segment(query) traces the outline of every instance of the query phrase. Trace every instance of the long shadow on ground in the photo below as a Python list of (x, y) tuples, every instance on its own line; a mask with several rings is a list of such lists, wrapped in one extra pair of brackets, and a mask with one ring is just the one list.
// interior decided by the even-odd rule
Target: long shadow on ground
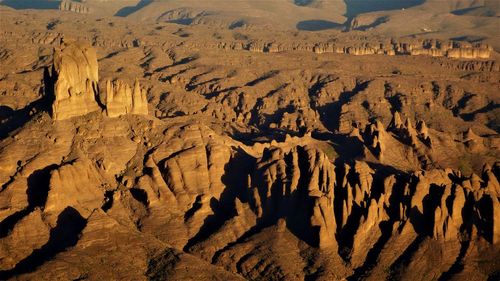
[(131, 6), (125, 7), (119, 10), (115, 15), (115, 16), (122, 17), (126, 17), (135, 12), (139, 10), (153, 2), (152, 0), (142, 0), (135, 6)]
[(0, 3), (0, 5), (2, 5), (7, 6), (16, 9), (58, 9), (59, 5), (61, 1), (55, 0), (5, 0)]
[(305, 20), (307, 21), (302, 21), (298, 23), (297, 23), (296, 27), (298, 30), (309, 31), (320, 31), (324, 30), (335, 29), (341, 30), (345, 27), (343, 26), (345, 25), (325, 20)]
[(365, 13), (380, 11), (392, 10), (396, 10), (413, 7), (424, 3), (424, 0), (343, 0), (346, 4), (347, 8), (346, 15), (349, 18), (354, 17), (360, 14)]

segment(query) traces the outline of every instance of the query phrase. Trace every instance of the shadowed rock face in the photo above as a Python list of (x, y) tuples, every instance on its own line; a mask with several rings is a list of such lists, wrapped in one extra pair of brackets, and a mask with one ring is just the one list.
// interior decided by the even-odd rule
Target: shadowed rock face
[[(5, 9), (0, 24), (13, 28), (0, 34), (0, 103), (0, 154), (0, 279), (35, 280), (495, 280), (500, 266), (500, 184), (498, 54), (488, 45), (432, 39), (353, 36), (368, 26), (361, 20), (350, 25), (356, 31), (325, 39), (313, 32), (283, 33), (257, 40), (250, 20), (235, 21), (225, 29), (167, 23), (184, 16), (199, 21), (208, 14), (172, 8), (149, 26), (124, 19), (61, 12), (57, 18), (42, 13), (38, 30), (29, 24), (33, 11), (25, 14)], [(297, 8), (312, 9), (329, 4), (325, 1), (285, 2)], [(76, 30), (78, 41), (60, 41)], [(137, 11), (159, 4), (155, 1)]]
[[(302, 270), (296, 271), (295, 262), (310, 262), (312, 270), (321, 270), (320, 276), (331, 278), (370, 276), (377, 279), (405, 278), (418, 279), (421, 274), (445, 276), (457, 264), (472, 264), (480, 248), (489, 252), (494, 259), (500, 236), (498, 211), (500, 186), (497, 178), (499, 166), (485, 166), (479, 174), (464, 175), (453, 169), (433, 169), (415, 172), (401, 172), (363, 161), (344, 162), (340, 159), (331, 159), (312, 143), (306, 146), (293, 144), (312, 140), (288, 137), (284, 143), (274, 143), (268, 147), (260, 145), (246, 146), (198, 124), (180, 125), (154, 125), (142, 117), (126, 121), (114, 118), (72, 119), (72, 126), (80, 128), (66, 145), (63, 140), (57, 146), (72, 146), (60, 166), (51, 166), (48, 175), (47, 200), (39, 202), (23, 198), (23, 177), (7, 183), (1, 195), (7, 199), (6, 220), (10, 220), (9, 212), (19, 206), (26, 206), (27, 215), (11, 226), (2, 242), (2, 248), (9, 252), (20, 247), (17, 241), (28, 232), (38, 232), (22, 250), (3, 264), (2, 276), (30, 276), (42, 274), (48, 278), (67, 278), (81, 275), (138, 277), (137, 271), (168, 279), (187, 278), (196, 272), (208, 280), (214, 271), (232, 278), (252, 278), (273, 279), (285, 274), (298, 274), (300, 280), (308, 275)], [(420, 124), (416, 130), (396, 113), (388, 130), (379, 122), (354, 136), (363, 142), (366, 150), (387, 161), (393, 156), (388, 146), (395, 136), (412, 148), (437, 144), (425, 124)], [(92, 270), (78, 269), (73, 272), (50, 271), (62, 257), (65, 261), (94, 255), (119, 244), (116, 259), (107, 257), (104, 261), (119, 265), (112, 272), (97, 265), (94, 259), (84, 261)], [(146, 143), (132, 141), (133, 153), (123, 159), (105, 154), (105, 150), (125, 150), (129, 125), (133, 132), (148, 139)], [(130, 269), (120, 257), (131, 252), (144, 261)], [(66, 235), (72, 249), (54, 246), (55, 241)], [(181, 270), (182, 264), (205, 268), (206, 272)], [(41, 165), (51, 158), (42, 154), (35, 156), (37, 165)], [(465, 138), (466, 142), (481, 141), (471, 130)], [(67, 217), (68, 209), (77, 216), (71, 222), (60, 217)], [(125, 173), (113, 168), (126, 163)], [(405, 264), (409, 258), (419, 260), (418, 264)], [(143, 251), (145, 246), (155, 253), (152, 257)], [(297, 253), (306, 249), (312, 253), (302, 256)], [(321, 253), (328, 253), (328, 259), (315, 256)], [(429, 248), (440, 253), (436, 255), (428, 255)], [(35, 264), (40, 267), (34, 271), (28, 264)], [(263, 269), (258, 261), (264, 261), (268, 265)], [(209, 262), (224, 268), (212, 267)], [(48, 259), (56, 254), (55, 260)]]
[(297, 28), (298, 30), (311, 31), (318, 31), (332, 29), (343, 29), (344, 25), (333, 22), (321, 20), (309, 20), (307, 21), (302, 21), (297, 24)]

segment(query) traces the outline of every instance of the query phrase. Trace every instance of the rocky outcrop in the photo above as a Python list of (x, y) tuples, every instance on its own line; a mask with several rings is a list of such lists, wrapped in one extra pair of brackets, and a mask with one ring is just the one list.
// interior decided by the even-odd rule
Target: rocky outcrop
[(108, 117), (116, 117), (127, 114), (137, 114), (148, 115), (148, 103), (146, 93), (146, 91), (142, 89), (138, 80), (135, 81), (133, 88), (132, 88), (125, 82), (120, 80), (112, 82), (108, 80), (106, 83), (106, 113)]
[[(285, 143), (274, 142), (271, 147), (247, 146), (217, 134), (201, 124), (153, 126), (148, 120), (138, 124), (128, 123), (118, 118), (103, 118), (95, 124), (86, 124), (80, 119), (77, 139), (69, 158), (47, 171), (47, 200), (27, 209), (27, 214), (10, 225), (11, 215), (1, 224), (8, 227), (0, 245), (9, 254), (15, 248), (20, 250), (2, 261), (1, 276), (10, 276), (19, 270), (18, 264), (37, 248), (53, 247), (54, 235), (59, 235), (72, 243), (61, 255), (71, 260), (73, 256), (106, 256), (100, 252), (109, 247), (121, 253), (131, 249), (141, 262), (133, 265), (143, 271), (149, 265), (146, 253), (168, 245), (183, 250), (184, 257), (214, 263), (246, 278), (271, 279), (292, 272), (302, 279), (304, 272), (297, 270), (297, 260), (302, 260), (300, 252), (328, 253), (327, 264), (322, 276), (347, 277), (371, 273), (367, 268), (378, 267), (374, 259), (381, 257), (386, 267), (397, 263), (409, 248), (419, 261), (433, 262), (424, 252), (430, 247), (446, 253), (438, 257), (444, 262), (436, 267), (425, 267), (426, 272), (441, 275), (458, 259), (468, 258), (469, 254), (460, 254), (460, 246), (467, 253), (477, 249), (477, 243), (487, 249), (495, 247), (500, 239), (498, 210), (500, 186), (496, 174), (498, 166), (486, 166), (481, 173), (465, 177), (460, 172), (449, 169), (433, 169), (426, 171), (404, 172), (360, 160), (345, 162), (341, 159), (329, 157), (314, 144), (303, 146), (293, 145), (290, 136)], [(379, 153), (380, 162), (390, 161), (398, 142), (407, 143), (413, 150), (424, 145), (421, 140), (434, 135), (432, 130), (420, 122), (416, 129), (410, 121), (403, 122), (400, 114), (396, 112), (388, 129), (380, 121), (372, 123), (364, 130), (353, 132), (354, 137)], [(108, 169), (101, 146), (124, 147), (116, 138), (119, 122), (143, 138), (133, 137), (136, 148), (112, 174)], [(6, 196), (14, 191), (21, 196), (26, 185), (21, 179), (15, 179), (0, 194)], [(135, 276), (133, 272), (112, 258), (121, 267), (105, 276)], [(59, 257), (44, 264), (39, 270), (62, 266)], [(464, 134), (464, 141), (478, 141), (480, 137), (470, 131)], [(28, 237), (31, 242), (20, 247), (19, 237)], [(60, 227), (72, 229), (71, 234), (59, 234)], [(389, 272), (383, 271), (377, 276), (387, 280)], [(94, 259), (84, 260), (84, 264), (94, 264)], [(33, 197), (28, 196), (27, 205), (33, 204)], [(6, 204), (5, 209), (20, 208)], [(154, 259), (162, 260), (157, 252)], [(264, 260), (265, 267), (257, 261)], [(128, 241), (126, 245), (117, 241)]]
[(89, 14), (91, 11), (91, 9), (85, 5), (85, 3), (69, 0), (62, 0), (58, 8), (63, 11), (69, 11), (84, 14)]
[(50, 224), (55, 226), (57, 216), (65, 209), (69, 207), (73, 208), (86, 217), (90, 215), (94, 210), (100, 208), (104, 202), (104, 192), (103, 188), (106, 181), (99, 173), (94, 165), (89, 161), (85, 159), (80, 159), (73, 163), (69, 163), (52, 172), (50, 179), (50, 186), (44, 211)]
[(98, 91), (98, 66), (96, 52), (88, 43), (78, 41), (69, 43), (63, 42), (61, 48), (54, 49), (54, 58), (51, 77), (47, 83), (46, 88), (49, 95), (53, 93), (54, 97), (52, 108), (52, 115), (55, 120), (62, 120), (77, 116), (84, 115), (91, 112), (99, 110), (96, 98)]
[[(98, 104), (99, 95), (98, 74), (98, 65), (95, 51), (88, 43), (82, 42), (73, 42), (69, 43), (62, 43), (62, 48), (54, 50), (54, 61), (51, 75), (45, 81), (46, 95), (55, 95), (52, 107), (52, 115), (54, 120), (62, 120), (87, 114), (101, 109)], [(138, 80), (135, 81), (133, 88), (129, 86), (126, 82), (119, 80), (112, 82), (108, 80), (106, 83), (106, 114), (110, 117), (117, 117), (126, 114), (135, 114), (148, 115), (148, 104), (146, 91), (142, 89)]]
[(486, 59), (490, 58), (492, 50), (488, 47), (467, 47), (463, 48), (456, 48), (450, 49), (446, 52), (446, 56), (450, 58), (456, 58), (475, 59), (479, 58), (482, 59)]
[[(249, 193), (250, 203), (258, 218), (274, 221), (280, 218), (285, 218), (287, 227), (313, 245), (323, 247), (336, 246), (335, 237), (336, 222), (334, 216), (333, 208), (335, 172), (333, 166), (329, 161), (325, 154), (307, 147), (298, 147), (285, 154), (281, 149), (272, 149), (264, 152), (264, 156), (257, 165), (257, 172), (252, 176)], [(315, 229), (314, 233), (309, 231)]]
[(49, 238), (49, 230), (42, 218), (42, 212), (38, 209), (37, 209), (19, 221), (14, 228), (8, 237), (1, 240), (0, 247), (0, 271), (14, 268), (15, 265), (31, 254), (34, 250), (39, 248), (47, 242)]
[[(331, 53), (355, 55), (407, 55), (412, 56), (423, 55), (437, 57), (446, 57), (456, 59), (487, 59), (491, 57), (493, 50), (491, 46), (483, 44), (466, 44), (462, 42), (443, 41), (430, 39), (407, 41), (394, 40), (378, 42), (377, 41), (369, 42), (365, 42), (362, 40), (350, 42), (322, 42), (318, 43), (300, 42), (295, 42), (291, 43), (287, 42), (280, 43), (274, 42), (270, 43), (262, 41), (244, 42), (227, 42), (207, 43), (202, 46), (222, 49), (241, 50), (247, 50), (252, 52), (275, 53), (279, 52), (300, 51), (314, 52), (318, 54)], [(201, 47), (201, 45), (191, 43), (195, 46)]]

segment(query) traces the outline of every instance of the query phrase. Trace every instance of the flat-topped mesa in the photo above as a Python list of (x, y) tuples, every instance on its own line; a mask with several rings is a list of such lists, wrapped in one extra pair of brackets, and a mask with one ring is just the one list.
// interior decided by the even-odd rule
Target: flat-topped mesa
[(84, 14), (88, 14), (91, 12), (90, 8), (85, 5), (84, 3), (68, 0), (62, 0), (58, 8), (63, 11), (69, 11)]
[(86, 42), (77, 41), (69, 43), (63, 42), (61, 47), (54, 49), (52, 76), (48, 82), (52, 85), (46, 85), (48, 89), (53, 89), (54, 99), (52, 107), (52, 115), (54, 120), (62, 120), (96, 111), (100, 109), (96, 100), (98, 89), (98, 64), (95, 50)]
[(106, 83), (106, 113), (108, 117), (116, 117), (127, 114), (131, 114), (148, 115), (148, 103), (146, 93), (146, 91), (142, 89), (138, 80), (136, 78), (133, 89), (129, 84), (123, 81), (119, 80), (112, 82), (108, 80)]

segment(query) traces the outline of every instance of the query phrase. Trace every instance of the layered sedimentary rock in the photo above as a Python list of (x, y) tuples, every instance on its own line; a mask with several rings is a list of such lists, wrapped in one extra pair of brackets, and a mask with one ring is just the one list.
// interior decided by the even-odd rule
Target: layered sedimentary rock
[(106, 180), (101, 176), (96, 168), (91, 162), (86, 159), (78, 159), (73, 163), (69, 163), (51, 172), (49, 190), (44, 210), (46, 217), (45, 219), (54, 227), (56, 223), (56, 217), (65, 209), (70, 207), (78, 211), (82, 216), (87, 217), (96, 209), (100, 208), (104, 202), (104, 189)]
[(91, 12), (90, 8), (85, 5), (84, 1), (76, 2), (78, 1), (66, 0), (62, 0), (59, 6), (59, 9), (65, 11), (69, 11), (84, 14), (88, 14)]
[[(486, 166), (479, 175), (463, 176), (459, 171), (438, 169), (415, 172), (394, 172), (365, 161), (344, 162), (330, 157), (313, 145), (295, 146), (292, 138), (264, 149), (257, 145), (249, 147), (215, 133), (206, 127), (195, 124), (170, 126), (154, 125), (146, 120), (136, 124), (119, 119), (104, 118), (85, 129), (85, 121), (74, 120), (88, 138), (77, 137), (70, 157), (45, 173), (47, 200), (42, 202), (28, 200), (28, 208), (12, 226), (3, 223), (7, 229), (1, 244), (7, 253), (22, 248), (3, 262), (1, 276), (21, 274), (25, 258), (40, 255), (36, 248), (48, 249), (55, 239), (47, 238), (47, 231), (57, 234), (61, 227), (72, 230), (64, 241), (73, 241), (60, 254), (69, 260), (83, 257), (86, 265), (95, 264), (94, 255), (104, 258), (105, 263), (124, 264), (121, 260), (103, 256), (101, 252), (110, 247), (123, 254), (128, 248), (141, 260), (133, 267), (159, 275), (164, 269), (147, 264), (162, 261), (162, 247), (170, 244), (175, 257), (200, 263), (199, 259), (224, 267), (220, 273), (237, 278), (271, 279), (290, 274), (297, 274), (299, 280), (305, 277), (303, 268), (322, 269), (320, 275), (326, 278), (344, 278), (361, 274), (384, 279), (396, 274), (418, 279), (410, 265), (403, 271), (398, 260), (410, 249), (419, 261), (428, 264), (442, 261), (438, 267), (425, 266), (425, 274), (442, 276), (457, 259), (472, 265), (476, 249), (494, 250), (500, 238), (498, 211), (500, 186), (497, 179), (498, 165)], [(381, 161), (389, 161), (393, 156), (387, 146), (395, 134), (411, 147), (420, 147), (425, 136), (432, 137), (433, 132), (421, 123), (416, 130), (409, 121), (403, 122), (399, 113), (395, 113), (391, 125), (386, 129), (379, 121), (358, 133), (359, 140), (373, 140), (367, 146), (380, 149)], [(144, 140), (135, 140), (136, 152), (123, 161), (128, 164), (122, 170), (111, 173), (100, 146), (120, 147), (116, 132), (111, 134), (109, 128), (117, 128), (120, 122), (132, 127), (132, 131), (143, 136)], [(49, 273), (48, 269), (63, 266), (58, 258), (47, 262), (39, 270), (48, 276), (77, 276), (85, 273), (85, 269), (76, 268), (73, 273)], [(136, 278), (134, 271), (121, 266), (112, 272), (102, 273), (111, 278)], [(22, 179), (14, 179), (0, 194), (7, 192), (24, 193)], [(384, 260), (384, 266), (394, 267), (392, 272), (385, 271), (370, 258), (374, 256)], [(443, 254), (436, 257), (424, 254), (429, 247), (442, 250)], [(31, 242), (20, 248), (16, 237), (29, 237)], [(170, 269), (167, 280), (184, 272), (178, 268)], [(472, 131), (465, 135), (466, 142), (479, 138)], [(126, 236), (127, 248), (120, 243)], [(146, 245), (149, 252), (152, 257), (143, 252)], [(87, 273), (93, 276), (100, 268)], [(30, 236), (32, 229), (40, 234)], [(327, 258), (320, 256), (321, 252), (328, 253)], [(6, 210), (16, 206), (5, 205)]]
[(52, 109), (52, 115), (55, 120), (62, 120), (100, 110), (96, 100), (98, 88), (98, 66), (96, 52), (88, 43), (77, 41), (79, 42), (65, 43), (63, 42), (61, 48), (54, 49), (54, 59), (51, 79), (46, 86), (49, 91), (49, 95), (52, 94), (49, 90), (53, 90), (54, 98)]
[(108, 80), (106, 83), (106, 112), (108, 117), (117, 117), (126, 114), (138, 114), (147, 115), (148, 112), (146, 91), (142, 89), (138, 80), (135, 81), (133, 88), (132, 88), (125, 82), (120, 80), (112, 82)]
[(335, 42), (313, 43), (304, 42), (300, 43), (293, 43), (285, 42), (281, 43), (253, 42), (246, 43), (240, 42), (221, 42), (217, 43), (215, 47), (223, 49), (246, 50), (256, 52), (274, 53), (292, 51), (307, 51), (319, 54), (328, 53), (332, 53), (356, 55), (411, 55), (409, 56), (423, 55), (437, 57), (445, 57), (457, 59), (486, 59), (490, 58), (493, 51), (492, 47), (484, 44), (468, 44), (428, 39), (430, 40), (399, 41), (394, 40), (379, 42), (375, 41), (371, 42)]
[[(53, 67), (51, 76), (46, 78), (45, 84), (46, 94), (55, 96), (52, 107), (52, 115), (55, 120), (62, 120), (77, 116), (81, 116), (100, 109), (97, 100), (99, 99), (98, 70), (98, 65), (95, 51), (88, 43), (82, 42), (73, 42), (69, 43), (63, 43), (61, 49), (55, 49)], [(148, 104), (146, 91), (142, 89), (138, 80), (135, 81), (133, 88), (127, 83), (120, 80), (112, 82), (108, 80), (106, 83), (106, 114), (110, 117), (117, 117), (126, 114), (137, 114), (148, 115)]]
[[(335, 176), (334, 168), (325, 154), (307, 147), (298, 147), (287, 153), (279, 149), (266, 150), (263, 157), (257, 164), (256, 171), (251, 178), (249, 194), (250, 204), (260, 220), (268, 220), (276, 222), (280, 218), (284, 218), (286, 225), (313, 245), (324, 247), (336, 245), (334, 235), (336, 227), (333, 209), (333, 196)], [(318, 230), (310, 232), (310, 228)]]

